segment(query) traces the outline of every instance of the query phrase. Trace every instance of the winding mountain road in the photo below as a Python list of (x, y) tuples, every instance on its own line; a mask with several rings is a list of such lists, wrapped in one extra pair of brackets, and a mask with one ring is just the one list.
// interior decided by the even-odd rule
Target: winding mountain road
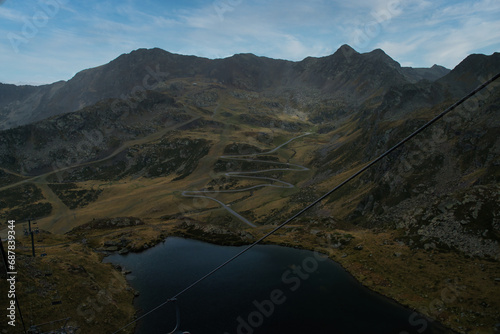
[(234, 193), (250, 191), (254, 189), (266, 187), (283, 188), (291, 188), (296, 187), (292, 184), (275, 178), (258, 176), (252, 176), (254, 175), (268, 172), (285, 171), (294, 171), (301, 172), (309, 170), (309, 168), (295, 164), (278, 162), (266, 160), (260, 160), (251, 158), (261, 155), (267, 155), (275, 152), (291, 142), (295, 140), (311, 134), (310, 132), (295, 137), (276, 147), (269, 151), (259, 153), (238, 155), (224, 155), (219, 157), (220, 159), (236, 161), (255, 162), (286, 166), (286, 168), (279, 168), (249, 171), (235, 171), (223, 173), (228, 177), (268, 181), (270, 183), (265, 183), (245, 188), (229, 190), (217, 190), (183, 191), (182, 196), (187, 197), (208, 199), (216, 202), (221, 205), (221, 207), (246, 224), (252, 227), (256, 227), (256, 225), (232, 209), (225, 203), (207, 194)]
[(161, 138), (169, 132), (177, 129), (201, 118), (201, 116), (189, 114), (192, 118), (186, 121), (167, 126), (165, 128), (139, 139), (133, 139), (126, 141), (108, 156), (95, 160), (83, 162), (53, 170), (40, 175), (33, 176), (23, 175), (0, 167), (0, 169), (9, 174), (25, 178), (29, 178), (1, 187), (0, 186), (0, 191), (6, 190), (12, 188), (14, 188), (27, 183), (46, 183), (45, 178), (49, 176), (69, 170), (100, 163), (109, 160), (130, 147), (150, 142)]

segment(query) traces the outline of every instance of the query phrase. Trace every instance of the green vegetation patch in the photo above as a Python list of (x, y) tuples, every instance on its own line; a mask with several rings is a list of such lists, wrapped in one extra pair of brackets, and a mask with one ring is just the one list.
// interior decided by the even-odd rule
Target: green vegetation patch
[(67, 206), (71, 209), (82, 208), (97, 200), (102, 191), (101, 189), (93, 190), (95, 189), (78, 189), (77, 185), (73, 183), (67, 183), (63, 184), (49, 184), (49, 186), (54, 192), (63, 202)]
[(203, 139), (178, 138), (174, 139), (168, 138), (164, 138), (156, 143), (133, 148), (129, 152), (129, 156), (134, 162), (126, 174), (131, 175), (141, 173), (147, 177), (157, 177), (166, 176), (175, 173), (179, 176), (175, 179), (181, 179), (191, 174), (197, 166), (200, 159), (209, 153), (210, 142)]
[(17, 220), (21, 220), (29, 218), (29, 217), (38, 218), (46, 216), (50, 214), (52, 210), (52, 205), (47, 202), (39, 202), (45, 199), (40, 189), (32, 184), (27, 184), (19, 187), (6, 190), (0, 192), (0, 220), (8, 220), (12, 219)]
[(131, 176), (140, 176), (152, 178), (168, 176), (175, 173), (177, 176), (176, 180), (184, 178), (192, 173), (197, 166), (200, 159), (208, 154), (211, 145), (210, 141), (202, 139), (178, 138), (165, 138), (153, 143), (136, 145), (123, 152), (118, 155), (111, 161), (99, 164), (86, 166), (72, 171), (69, 175), (63, 174), (63, 180), (67, 182), (79, 182), (89, 180), (116, 181)]
[(3, 170), (0, 169), (0, 184), (5, 185), (7, 185), (15, 183), (23, 180), (23, 178), (19, 176), (14, 175), (9, 173), (7, 173)]
[(15, 188), (6, 190), (0, 192), (0, 210), (6, 208), (12, 208), (18, 206), (35, 203), (40, 200), (44, 199), (42, 192), (39, 188), (32, 184), (28, 184), (20, 187)]
[(0, 220), (10, 220), (12, 219), (18, 221), (25, 220), (29, 218), (39, 218), (47, 216), (52, 212), (52, 205), (48, 202), (41, 202), (41, 203), (22, 205), (24, 206), (17, 207), (11, 210), (5, 210), (0, 213)]

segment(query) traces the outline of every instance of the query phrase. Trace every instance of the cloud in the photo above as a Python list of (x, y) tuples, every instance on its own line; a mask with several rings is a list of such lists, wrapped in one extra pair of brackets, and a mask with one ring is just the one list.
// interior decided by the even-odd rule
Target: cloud
[(331, 20), (337, 9), (327, 1), (317, 0), (308, 2), (300, 1), (248, 2), (226, 1), (217, 1), (210, 5), (180, 13), (179, 18), (185, 25), (187, 34), (193, 45), (189, 46), (185, 45), (182, 50), (201, 50), (202, 56), (211, 57), (219, 57), (241, 52), (250, 52), (264, 56), (296, 60), (300, 60), (308, 56), (314, 56), (321, 55), (341, 45), (340, 41), (336, 40), (338, 33), (331, 26), (338, 24)]
[(25, 15), (20, 12), (16, 10), (10, 9), (4, 7), (0, 7), (0, 19), (19, 23), (23, 23), (23, 21), (25, 17)]
[(457, 64), (468, 55), (486, 47), (494, 45), (500, 46), (500, 21), (484, 21), (478, 18), (471, 18), (461, 27), (453, 30), (446, 34), (440, 35), (439, 38), (433, 39), (426, 48), (428, 51), (425, 57), (428, 62), (436, 62), (450, 66)]
[[(380, 47), (400, 63), (418, 66), (430, 66), (436, 62), (451, 68), (471, 52), (487, 52), (500, 49), (499, 34), (500, 1), (490, 0), (467, 1), (463, 0), (354, 0), (350, 1), (332, 0), (257, 0), (251, 1), (237, 0), (193, 1), (177, 2), (154, 0), (125, 0), (117, 4), (93, 0), (82, 2), (65, 2), (57, 14), (27, 43), (21, 45), (19, 54), (14, 53), (7, 38), (0, 39), (0, 46), (4, 51), (0, 57), (8, 66), (0, 72), (4, 81), (14, 82), (31, 77), (47, 78), (45, 82), (67, 79), (76, 72), (82, 69), (107, 63), (119, 55), (140, 48), (159, 47), (172, 52), (214, 58), (226, 57), (236, 53), (249, 52), (259, 55), (290, 60), (300, 60), (308, 56), (323, 56), (333, 53), (341, 44), (349, 44), (362, 53)], [(38, 9), (24, 2), (8, 1), (0, 9), (0, 37), (10, 32), (20, 33), (26, 18), (30, 18)]]
[(400, 20), (406, 20), (406, 25), (395, 21), (395, 25), (399, 30), (388, 29), (381, 39), (376, 41), (376, 46), (385, 50), (388, 54), (406, 64), (415, 63), (421, 66), (430, 66), (436, 63), (450, 68), (454, 67), (470, 53), (499, 49), (500, 45), (500, 22), (497, 18), (500, 14), (500, 3), (493, 4), (491, 0), (484, 0), (475, 2), (463, 2), (459, 3), (439, 1), (431, 4), (425, 3), (420, 3), (421, 12), (415, 11), (402, 14)]
[(412, 41), (392, 42), (388, 42), (390, 41), (378, 43), (376, 47), (381, 49), (385, 51), (389, 55), (395, 59), (399, 59), (410, 54), (414, 53), (414, 51), (418, 49), (422, 42), (417, 40), (410, 40)]

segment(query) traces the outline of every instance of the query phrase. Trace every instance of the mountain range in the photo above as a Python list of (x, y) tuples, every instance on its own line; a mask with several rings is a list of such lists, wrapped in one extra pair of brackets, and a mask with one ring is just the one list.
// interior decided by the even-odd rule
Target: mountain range
[(329, 96), (345, 99), (351, 103), (355, 101), (363, 102), (373, 91), (373, 87), (386, 89), (390, 86), (409, 82), (414, 83), (423, 79), (434, 81), (450, 71), (436, 64), (430, 69), (402, 67), (382, 51), (378, 49), (366, 54), (360, 54), (345, 44), (333, 55), (321, 58), (309, 57), (299, 62), (295, 62), (259, 57), (252, 54), (238, 54), (228, 58), (212, 60), (204, 58), (174, 54), (160, 49), (141, 49), (121, 56), (105, 65), (81, 71), (68, 81), (60, 81), (49, 85), (37, 86), (20, 86), (0, 84), (0, 129), (6, 129), (44, 119), (52, 116), (75, 111), (108, 98), (120, 98), (126, 92), (130, 92), (137, 87), (145, 89), (155, 87), (164, 80), (197, 76), (213, 80), (232, 88), (261, 92), (268, 91), (278, 93), (284, 90), (310, 89)]
[[(489, 78), (500, 72), (500, 53), (470, 55), (452, 70), (436, 65), (429, 68), (403, 67), (380, 49), (360, 54), (346, 44), (331, 55), (294, 62), (241, 53), (221, 60), (174, 54), (160, 49), (140, 49), (121, 56), (107, 64), (78, 72), (72, 79), (42, 86), (0, 85), (0, 196), (0, 214), (4, 219), (38, 217), (43, 228), (54, 233), (76, 233), (74, 228), (107, 218), (136, 217), (150, 224), (179, 228), (187, 236), (248, 242), (260, 232), (279, 223), (342, 181)], [(371, 239), (378, 248), (393, 245), (418, 258), (429, 254), (428, 264), (415, 265), (423, 281), (382, 271), (378, 275), (391, 275), (392, 288), (375, 287), (421, 311), (430, 301), (422, 295), (439, 296), (439, 287), (428, 282), (452, 273), (466, 280), (450, 263), (469, 266), (476, 292), (470, 308), (476, 320), (463, 315), (459, 307), (437, 317), (452, 328), (493, 328), (500, 304), (494, 297), (497, 286), (500, 232), (500, 85), (497, 81), (325, 201), (274, 241), (292, 246), (325, 245), (368, 262), (376, 250), (365, 251)], [(429, 291), (416, 293), (409, 299), (393, 292), (409, 282)], [(342, 259), (347, 268), (363, 268), (363, 278), (375, 266), (355, 264)], [(198, 190), (218, 201), (191, 197)], [(483, 273), (472, 268), (479, 260), (485, 265)], [(399, 250), (389, 259), (402, 265)], [(438, 266), (432, 256), (448, 256)], [(248, 178), (254, 172), (265, 179)], [(478, 318), (484, 325), (474, 327)]]

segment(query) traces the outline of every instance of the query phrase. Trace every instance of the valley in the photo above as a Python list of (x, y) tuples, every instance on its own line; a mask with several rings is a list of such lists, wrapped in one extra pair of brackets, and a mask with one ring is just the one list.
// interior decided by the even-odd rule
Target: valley
[[(36, 324), (53, 320), (54, 313), (69, 318), (85, 334), (102, 325), (108, 333), (133, 320), (133, 293), (120, 269), (101, 262), (105, 254), (136, 252), (151, 248), (171, 235), (225, 245), (250, 244), (334, 187), (473, 88), (485, 77), (500, 69), (500, 55), (469, 57), (453, 70), (431, 80), (418, 80), (381, 51), (364, 54), (346, 52), (346, 45), (332, 56), (291, 63), (245, 54), (220, 60), (188, 59), (156, 49), (135, 51), (107, 65), (111, 70), (131, 63), (133, 81), (124, 83), (126, 99), (118, 99), (103, 89), (99, 101), (74, 111), (0, 131), (0, 213), (3, 219), (16, 219), (19, 263), (25, 270), (21, 282), (20, 303), (33, 305), (23, 313)], [(492, 333), (500, 318), (500, 287), (499, 250), (500, 230), (499, 143), (500, 84), (495, 83), (490, 89), (464, 107), (451, 114), (297, 220), (266, 239), (266, 243), (318, 251), (337, 262), (365, 286), (461, 333)], [(154, 87), (137, 94), (128, 93), (141, 82), (146, 67), (170, 74)], [(44, 257), (31, 258), (30, 239), (22, 232), (31, 217), (41, 232), (35, 236), (36, 251), (47, 253)], [(48, 294), (56, 294), (63, 304), (48, 304)], [(108, 67), (102, 67), (94, 75), (104, 75)], [(379, 69), (380, 75), (372, 76), (372, 68)]]

